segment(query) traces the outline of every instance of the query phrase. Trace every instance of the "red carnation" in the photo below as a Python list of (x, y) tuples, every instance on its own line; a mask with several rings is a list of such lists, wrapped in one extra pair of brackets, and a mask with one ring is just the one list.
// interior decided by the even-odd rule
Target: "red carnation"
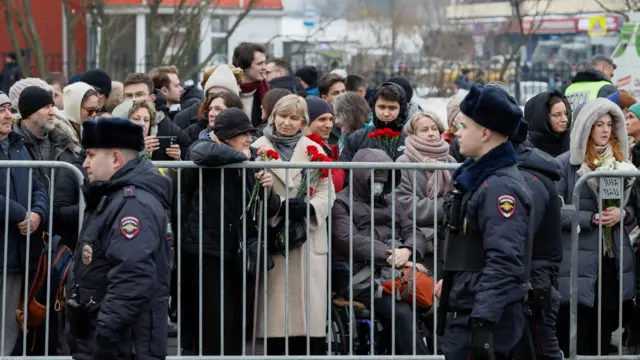
[(324, 146), (324, 140), (317, 134), (311, 134), (307, 136), (309, 139), (322, 146)]
[(315, 190), (313, 187), (310, 187), (309, 190), (309, 196), (310, 198), (313, 197)]
[(317, 153), (319, 152), (316, 146), (310, 145), (306, 147), (306, 151), (307, 155), (312, 156), (315, 154), (319, 154)]

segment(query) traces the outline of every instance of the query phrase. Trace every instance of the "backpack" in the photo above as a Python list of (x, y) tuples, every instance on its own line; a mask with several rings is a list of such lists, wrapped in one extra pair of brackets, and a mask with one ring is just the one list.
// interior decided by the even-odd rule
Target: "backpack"
[[(25, 319), (24, 308), (24, 299), (22, 299), (19, 307), (16, 311), (16, 317), (20, 327), (24, 333), (29, 329), (35, 329), (41, 326), (45, 322), (47, 310), (47, 278), (51, 275), (50, 286), (51, 290), (50, 295), (50, 299), (54, 306), (55, 313), (60, 313), (64, 307), (64, 283), (71, 264), (72, 256), (72, 252), (67, 246), (59, 244), (62, 237), (57, 235), (52, 237), (43, 232), (43, 239), (45, 245), (40, 256), (36, 274), (34, 278), (27, 298), (28, 308), (26, 330), (24, 324)], [(48, 251), (50, 244), (52, 248), (51, 253), (51, 267), (47, 270), (48, 260)], [(48, 245), (45, 240), (45, 236), (49, 236), (50, 241)], [(49, 311), (51, 317), (52, 312)]]

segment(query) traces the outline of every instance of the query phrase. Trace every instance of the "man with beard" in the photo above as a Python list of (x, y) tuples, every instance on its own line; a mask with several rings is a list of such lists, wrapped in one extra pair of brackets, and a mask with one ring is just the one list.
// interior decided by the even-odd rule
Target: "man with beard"
[[(403, 121), (406, 117), (407, 111), (407, 102), (405, 92), (399, 85), (392, 83), (384, 83), (376, 90), (373, 125), (356, 131), (349, 135), (344, 142), (344, 147), (340, 155), (340, 160), (344, 162), (350, 162), (356, 152), (361, 149), (366, 148), (379, 148), (375, 140), (369, 138), (369, 134), (381, 129), (390, 129), (396, 132), (402, 132)], [(401, 134), (394, 156), (394, 161), (404, 153), (404, 142), (405, 136)]]
[[(72, 163), (77, 156), (73, 150), (73, 143), (67, 134), (55, 127), (54, 120), (55, 111), (53, 98), (51, 92), (36, 86), (31, 86), (26, 88), (21, 92), (18, 103), (18, 109), (22, 118), (14, 126), (14, 132), (24, 138), (26, 147), (33, 159), (39, 161), (61, 161)], [(42, 178), (41, 179), (48, 189), (48, 176), (43, 169), (39, 169)]]

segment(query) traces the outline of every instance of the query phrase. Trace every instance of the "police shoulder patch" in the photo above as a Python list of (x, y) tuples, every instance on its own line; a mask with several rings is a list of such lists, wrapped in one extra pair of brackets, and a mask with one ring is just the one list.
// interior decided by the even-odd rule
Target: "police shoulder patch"
[(120, 221), (120, 228), (122, 235), (126, 238), (130, 240), (137, 236), (140, 230), (140, 223), (138, 217), (129, 216), (123, 217)]
[(510, 195), (502, 195), (498, 197), (498, 209), (501, 215), (505, 218), (510, 218), (514, 214), (516, 207), (516, 201), (514, 197)]

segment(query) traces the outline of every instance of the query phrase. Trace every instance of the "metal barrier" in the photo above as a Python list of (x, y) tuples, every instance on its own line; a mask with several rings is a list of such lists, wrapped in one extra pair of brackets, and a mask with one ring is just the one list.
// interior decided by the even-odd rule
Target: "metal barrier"
[[(581, 176), (576, 182), (572, 194), (572, 204), (564, 206), (571, 214), (571, 262), (570, 297), (570, 359), (637, 359), (639, 355), (622, 355), (623, 348), (622, 337), (618, 338), (618, 355), (602, 355), (602, 342), (598, 340), (597, 351), (597, 356), (590, 356), (578, 354), (578, 287), (579, 241), (581, 232), (580, 221), (580, 191), (590, 178), (599, 178), (598, 213), (602, 218), (603, 210), (603, 200), (617, 200), (620, 204), (624, 204), (624, 177), (640, 179), (640, 171), (594, 171)], [(619, 223), (620, 234), (619, 249), (620, 259), (618, 273), (619, 284), (618, 301), (618, 329), (623, 328), (623, 273), (625, 224), (624, 226), (624, 216)], [(599, 221), (598, 230), (599, 245), (598, 250), (597, 299), (602, 299), (603, 278), (602, 274), (603, 248), (603, 224)], [(598, 320), (597, 327), (598, 333), (597, 340), (602, 339), (602, 304), (598, 302), (597, 314)], [(636, 276), (638, 269), (634, 269)], [(630, 204), (635, 208), (635, 204)]]
[[(28, 168), (28, 179), (15, 179), (15, 181), (28, 181), (27, 188), (28, 193), (25, 220), (31, 217), (34, 185), (34, 169), (51, 169), (47, 199), (48, 203), (48, 219), (42, 219), (41, 224), (47, 221), (49, 235), (53, 233), (53, 206), (55, 194), (55, 183), (56, 169), (64, 169), (71, 172), (78, 180), (81, 185), (83, 181), (83, 175), (76, 167), (68, 163), (52, 161), (0, 161), (0, 167), (6, 170), (6, 186), (4, 194), (4, 247), (2, 275), (2, 320), (0, 326), (1, 331), (0, 346), (0, 358), (4, 357), (6, 347), (11, 345), (5, 343), (7, 315), (7, 284), (8, 276), (7, 269), (9, 237), (9, 216), (11, 201), (11, 185), (13, 180), (11, 176), (13, 171), (7, 169), (22, 168)], [(30, 286), (29, 265), (25, 265), (25, 269), (23, 290), (24, 294), (24, 324), (28, 323), (28, 297)], [(31, 221), (27, 221), (25, 257), (27, 264), (30, 258), (31, 236)], [(45, 344), (49, 344), (49, 325), (51, 313), (51, 307), (47, 305), (45, 319)], [(79, 187), (79, 205), (78, 232), (82, 225), (82, 215), (84, 211), (84, 201)], [(47, 269), (51, 269), (51, 261), (52, 247), (48, 245)], [(27, 337), (23, 335), (22, 347), (24, 356), (26, 355), (27, 343)], [(51, 303), (51, 291), (47, 291), (47, 304)], [(41, 188), (46, 190), (46, 185), (40, 183), (40, 179), (35, 179)], [(47, 290), (51, 285), (51, 277), (47, 275)], [(48, 355), (48, 347), (45, 347), (45, 356)], [(17, 321), (13, 317), (10, 321)]]
[[(263, 322), (263, 332), (268, 333), (267, 329), (269, 317), (276, 316), (268, 311), (268, 285), (282, 279), (269, 278), (265, 260), (269, 251), (267, 242), (263, 241), (260, 246), (261, 252), (258, 256), (262, 257), (262, 268), (259, 274), (260, 280), (257, 285), (252, 283), (251, 275), (242, 270), (242, 280), (234, 283), (234, 289), (242, 288), (242, 318), (235, 318), (242, 326), (242, 341), (240, 354), (230, 354), (225, 351), (225, 339), (229, 340), (229, 334), (225, 334), (224, 320), (226, 316), (235, 316), (226, 312), (224, 294), (229, 291), (224, 286), (226, 281), (225, 272), (229, 269), (225, 264), (225, 256), (220, 257), (220, 283), (221, 287), (218, 294), (220, 298), (220, 321), (219, 338), (221, 355), (205, 355), (203, 330), (207, 325), (203, 323), (204, 306), (202, 297), (204, 275), (204, 263), (211, 260), (203, 253), (203, 220), (210, 214), (205, 214), (205, 204), (203, 200), (203, 191), (212, 191), (207, 187), (203, 187), (203, 179), (219, 179), (220, 187), (220, 204), (206, 204), (209, 211), (220, 209), (219, 214), (212, 215), (220, 218), (220, 224), (225, 224), (225, 207), (230, 203), (224, 202), (229, 190), (240, 185), (242, 192), (241, 209), (246, 209), (251, 193), (246, 179), (252, 172), (265, 169), (280, 169), (281, 181), (288, 184), (292, 180), (297, 179), (299, 173), (306, 171), (305, 183), (307, 190), (311, 184), (309, 172), (319, 169), (343, 169), (347, 172), (348, 188), (346, 197), (349, 209), (348, 214), (349, 231), (348, 238), (348, 253), (344, 254), (348, 259), (348, 264), (353, 265), (358, 261), (353, 262), (356, 255), (354, 248), (354, 171), (363, 171), (367, 173), (369, 185), (372, 189), (376, 170), (402, 170), (407, 171), (411, 178), (411, 185), (410, 194), (405, 194), (411, 196), (411, 209), (404, 209), (406, 214), (410, 215), (412, 236), (414, 240), (421, 232), (417, 223), (417, 204), (420, 199), (417, 195), (417, 174), (421, 171), (449, 171), (455, 169), (458, 164), (377, 163), (323, 163), (249, 162), (231, 165), (220, 168), (207, 168), (199, 167), (190, 162), (155, 162), (156, 167), (175, 169), (177, 191), (179, 199), (183, 194), (184, 179), (187, 172), (197, 173), (197, 189), (194, 196), (184, 202), (180, 200), (176, 205), (176, 217), (181, 220), (173, 226), (176, 230), (177, 270), (178, 276), (177, 287), (178, 317), (177, 352), (169, 354), (168, 359), (218, 359), (231, 357), (246, 359), (261, 359), (265, 356), (256, 352), (268, 353), (272, 345), (265, 336), (257, 343), (254, 335), (249, 335), (246, 330), (250, 326), (257, 323), (256, 313), (252, 320), (248, 311), (253, 308), (259, 292), (254, 293), (256, 298), (249, 298), (249, 286), (253, 286), (260, 291), (265, 300), (262, 304), (261, 315)], [(309, 280), (320, 273), (312, 271), (309, 260), (312, 256), (311, 235), (309, 231), (305, 232), (306, 242), (298, 249), (289, 249), (289, 232), (285, 230), (285, 256), (278, 261), (284, 262), (284, 293), (285, 300), (283, 305), (285, 320), (282, 325), (284, 331), (283, 348), (285, 353), (268, 357), (276, 359), (347, 359), (368, 357), (378, 359), (443, 359), (443, 356), (417, 354), (418, 341), (422, 340), (426, 342), (423, 336), (416, 338), (422, 324), (434, 331), (437, 321), (437, 311), (433, 311), (433, 319), (428, 320), (430, 324), (426, 324), (420, 320), (415, 301), (411, 305), (411, 334), (412, 338), (411, 351), (412, 355), (396, 355), (396, 338), (403, 335), (396, 327), (396, 302), (391, 300), (391, 330), (389, 336), (391, 341), (387, 350), (391, 355), (377, 355), (380, 350), (376, 337), (380, 335), (378, 317), (375, 312), (375, 305), (376, 295), (374, 291), (375, 284), (373, 278), (368, 279), (370, 285), (365, 294), (364, 298), (369, 301), (368, 312), (358, 312), (357, 306), (362, 304), (354, 297), (353, 280), (355, 275), (353, 266), (348, 266), (346, 277), (349, 283), (348, 290), (348, 299), (344, 299), (347, 305), (339, 306), (334, 304), (332, 293), (333, 277), (331, 267), (338, 251), (333, 248), (334, 241), (332, 227), (337, 221), (332, 214), (332, 209), (336, 196), (331, 187), (326, 187), (326, 202), (322, 200), (322, 206), (326, 206), (327, 216), (325, 224), (319, 219), (315, 221), (314, 228), (326, 227), (330, 230), (326, 233), (326, 255), (319, 251), (321, 257), (326, 256), (327, 264), (326, 285), (323, 278), (319, 280), (326, 288), (327, 297), (326, 302), (322, 307), (326, 307), (327, 328), (323, 354), (313, 354), (311, 349), (312, 341), (310, 320), (313, 312), (310, 303), (314, 299), (310, 289), (311, 281), (305, 281), (299, 293), (295, 287), (292, 293), (292, 271), (303, 270), (305, 280)], [(197, 334), (191, 334), (197, 341), (196, 354), (192, 355), (182, 354), (183, 343), (182, 339), (187, 327), (183, 319), (184, 300), (184, 286), (182, 282), (185, 262), (183, 227), (186, 217), (189, 213), (198, 215), (198, 245), (197, 260), (197, 293), (201, 295), (198, 300), (196, 319), (200, 319), (198, 326), (191, 324), (190, 328), (196, 330)], [(576, 183), (572, 195), (572, 204), (565, 205), (565, 210), (573, 213), (571, 235), (572, 246), (571, 263), (570, 306), (571, 326), (570, 339), (571, 350), (570, 355), (572, 359), (592, 358), (605, 359), (609, 358), (624, 359), (638, 358), (635, 356), (577, 356), (577, 293), (578, 247), (579, 231), (577, 214), (579, 210), (579, 189), (591, 177), (640, 176), (640, 171), (628, 172), (615, 172), (593, 172), (579, 179)], [(61, 168), (71, 171), (81, 184), (83, 180), (83, 174), (71, 164), (59, 162), (0, 161), (0, 168), (30, 168), (28, 189), (30, 195), (33, 188), (33, 168), (53, 168), (49, 188), (50, 199), (48, 221), (49, 234), (53, 232), (53, 201), (55, 194), (55, 169)], [(297, 339), (293, 340), (304, 347), (304, 354), (290, 354), (289, 347), (292, 341), (291, 337), (290, 320), (291, 303), (301, 300), (304, 301), (304, 314), (300, 317), (304, 318), (304, 334)], [(391, 237), (389, 244), (392, 251), (391, 256), (395, 256), (396, 249), (401, 240), (397, 237), (396, 218), (398, 191), (395, 185), (401, 181), (395, 171), (391, 171), (392, 190), (390, 195), (391, 221)], [(376, 222), (375, 211), (375, 199), (372, 192), (367, 199), (358, 198), (356, 201), (367, 204), (371, 211), (368, 215), (371, 226), (369, 237), (369, 255), (374, 258), (375, 248), (372, 239), (377, 235), (374, 227)], [(433, 260), (432, 266), (434, 279), (438, 279), (438, 228), (434, 225)], [(242, 217), (242, 234), (241, 249), (247, 249), (247, 216)], [(290, 261), (292, 251), (300, 255), (302, 270), (291, 266)], [(289, 191), (279, 195), (287, 202), (294, 196), (298, 185), (288, 186)], [(270, 222), (267, 216), (267, 202), (263, 201), (262, 211), (256, 219), (261, 219), (265, 225)], [(3, 281), (2, 293), (6, 295), (7, 263), (7, 254), (5, 250), (4, 258)], [(439, 353), (437, 340), (435, 336), (428, 340), (429, 350), (435, 354)], [(307, 202), (306, 210), (305, 225), (308, 230), (312, 227), (311, 210)], [(289, 205), (284, 208), (285, 228), (289, 228), (291, 222)], [(56, 340), (49, 337), (49, 309), (47, 308), (45, 343)], [(81, 227), (84, 202), (80, 193), (78, 222)], [(2, 309), (3, 313), (2, 328), (2, 333), (5, 334), (6, 297), (4, 295)], [(433, 206), (434, 217), (433, 224), (438, 224), (438, 202), (434, 201)], [(268, 234), (267, 226), (258, 225), (259, 233), (265, 240)], [(53, 358), (68, 359), (71, 357), (62, 357), (48, 356), (46, 352), (44, 356), (27, 357), (31, 359), (49, 359)], [(5, 217), (5, 237), (4, 242), (6, 250), (8, 241), (8, 217)], [(412, 251), (410, 261), (415, 272), (417, 258), (416, 251)], [(238, 175), (242, 178), (241, 185), (237, 182), (229, 182), (230, 174)], [(221, 253), (225, 253), (224, 231), (221, 231), (220, 246)], [(24, 277), (24, 295), (26, 300), (29, 287), (28, 276)], [(2, 355), (6, 347), (3, 335), (0, 346), (0, 359), (6, 358)], [(243, 250), (242, 263), (242, 268), (247, 269), (247, 253)], [(376, 268), (376, 264), (372, 261), (363, 263), (365, 267), (369, 266), (372, 271)], [(10, 171), (7, 171), (7, 186), (5, 194), (9, 194)], [(326, 180), (328, 184), (333, 183), (333, 174), (330, 170)], [(26, 338), (23, 339), (23, 359), (26, 352)], [(9, 207), (8, 195), (5, 200), (5, 214)], [(435, 192), (437, 192), (439, 185), (435, 176)], [(51, 247), (49, 247), (49, 268), (51, 263)], [(437, 310), (438, 302), (434, 301), (433, 310)], [(619, 319), (619, 325), (622, 321), (622, 310), (620, 310)], [(47, 287), (49, 287), (51, 279), (47, 278)], [(32, 212), (30, 204), (26, 212)], [(30, 241), (30, 235), (27, 235), (27, 245)], [(260, 287), (260, 281), (267, 286)], [(256, 347), (262, 343), (262, 350)], [(50, 304), (49, 294), (46, 303)], [(266, 197), (267, 191), (261, 190)], [(197, 209), (193, 206), (197, 200)], [(598, 211), (602, 214), (602, 205)], [(29, 194), (29, 205), (32, 200)], [(356, 188), (362, 182), (357, 182)], [(239, 199), (233, 199), (236, 204)], [(599, 230), (602, 235), (602, 225)], [(27, 246), (27, 260), (29, 255)], [(309, 189), (306, 196), (310, 195)], [(294, 278), (298, 273), (293, 273)], [(308, 170), (300, 170), (301, 167)], [(413, 290), (415, 293), (415, 282)]]

